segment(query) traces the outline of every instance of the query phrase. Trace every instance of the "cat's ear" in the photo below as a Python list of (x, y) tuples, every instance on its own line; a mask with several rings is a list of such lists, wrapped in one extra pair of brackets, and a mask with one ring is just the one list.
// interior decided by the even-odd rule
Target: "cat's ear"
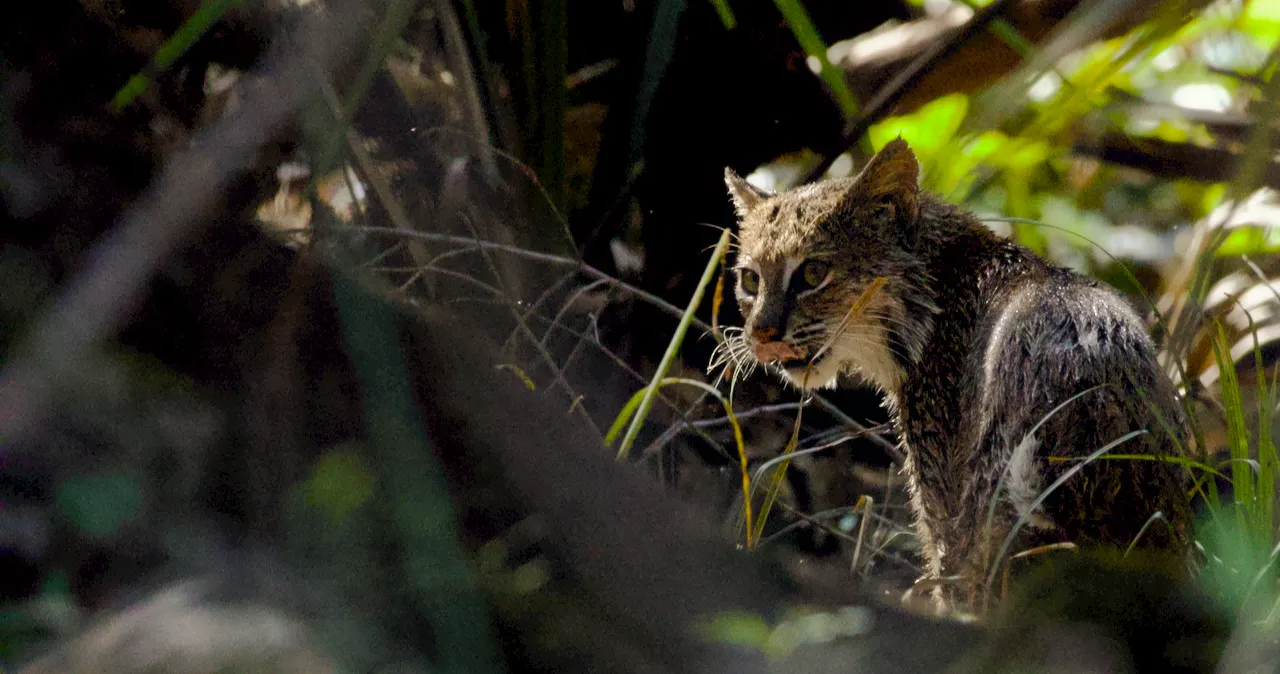
[(753, 208), (770, 195), (766, 192), (750, 184), (730, 168), (725, 168), (725, 181), (739, 217), (745, 217)]
[(874, 204), (876, 208), (885, 210), (881, 214), (889, 221), (911, 226), (917, 219), (919, 208), (918, 196), (919, 188), (919, 165), (913, 152), (903, 138), (899, 137), (890, 142), (873, 157), (856, 179), (854, 191), (858, 200), (863, 204)]

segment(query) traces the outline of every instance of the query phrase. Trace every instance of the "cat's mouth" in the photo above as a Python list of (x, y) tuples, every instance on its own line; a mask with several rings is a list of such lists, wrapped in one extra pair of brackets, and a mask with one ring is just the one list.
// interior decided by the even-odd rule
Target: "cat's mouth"
[(783, 341), (771, 341), (767, 342), (757, 342), (752, 345), (752, 351), (759, 362), (781, 367), (788, 370), (803, 369), (809, 365), (808, 348), (801, 346), (794, 346)]

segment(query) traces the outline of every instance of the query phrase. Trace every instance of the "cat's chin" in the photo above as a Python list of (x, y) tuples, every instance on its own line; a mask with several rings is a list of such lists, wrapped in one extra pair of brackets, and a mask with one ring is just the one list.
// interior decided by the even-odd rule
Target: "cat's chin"
[(780, 368), (783, 373), (792, 384), (804, 390), (814, 390), (836, 387), (841, 369), (839, 360), (829, 357), (823, 357), (813, 364), (790, 367), (784, 366)]

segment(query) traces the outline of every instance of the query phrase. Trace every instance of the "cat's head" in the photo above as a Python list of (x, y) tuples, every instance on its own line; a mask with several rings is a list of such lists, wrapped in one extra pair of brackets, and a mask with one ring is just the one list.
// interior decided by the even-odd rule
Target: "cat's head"
[[(832, 180), (775, 194), (760, 191), (727, 168), (725, 178), (739, 218), (736, 264), (736, 294), (745, 323), (741, 332), (729, 331), (723, 357), (741, 371), (761, 362), (781, 371), (795, 384), (809, 389), (835, 385), (839, 372), (850, 368), (886, 391), (895, 391), (902, 375), (902, 359), (910, 357), (894, 332), (903, 319), (903, 304), (896, 295), (903, 274), (912, 269), (919, 232), (918, 162), (907, 144), (899, 138), (886, 145), (855, 178)], [(888, 281), (861, 312), (851, 316), (850, 308), (879, 276)]]

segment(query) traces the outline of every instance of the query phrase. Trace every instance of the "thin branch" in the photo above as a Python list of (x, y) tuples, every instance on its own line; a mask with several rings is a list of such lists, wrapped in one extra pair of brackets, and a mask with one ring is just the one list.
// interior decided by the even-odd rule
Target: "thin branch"
[[(491, 249), (550, 264), (575, 268), (587, 277), (607, 283), (630, 293), (678, 319), (683, 315), (683, 310), (655, 295), (608, 274), (576, 258), (530, 250), (517, 246), (456, 235), (388, 227), (360, 226), (349, 229), (366, 233), (413, 238)], [(825, 412), (831, 415), (854, 431), (865, 432), (869, 427), (854, 420), (821, 395), (813, 395), (813, 401)], [(868, 436), (900, 465), (904, 459), (902, 453), (894, 444), (875, 434)], [(694, 316), (692, 324), (709, 333), (712, 329), (708, 323)]]
[[(1210, 182), (1227, 182), (1236, 178), (1244, 156), (1224, 148), (1166, 141), (1155, 138), (1134, 138), (1118, 133), (1107, 133), (1096, 139), (1080, 141), (1073, 148), (1074, 153), (1095, 158), (1108, 163), (1139, 169), (1154, 176), (1175, 179), (1188, 179)], [(1280, 163), (1267, 160), (1261, 173), (1265, 184), (1280, 190)]]

